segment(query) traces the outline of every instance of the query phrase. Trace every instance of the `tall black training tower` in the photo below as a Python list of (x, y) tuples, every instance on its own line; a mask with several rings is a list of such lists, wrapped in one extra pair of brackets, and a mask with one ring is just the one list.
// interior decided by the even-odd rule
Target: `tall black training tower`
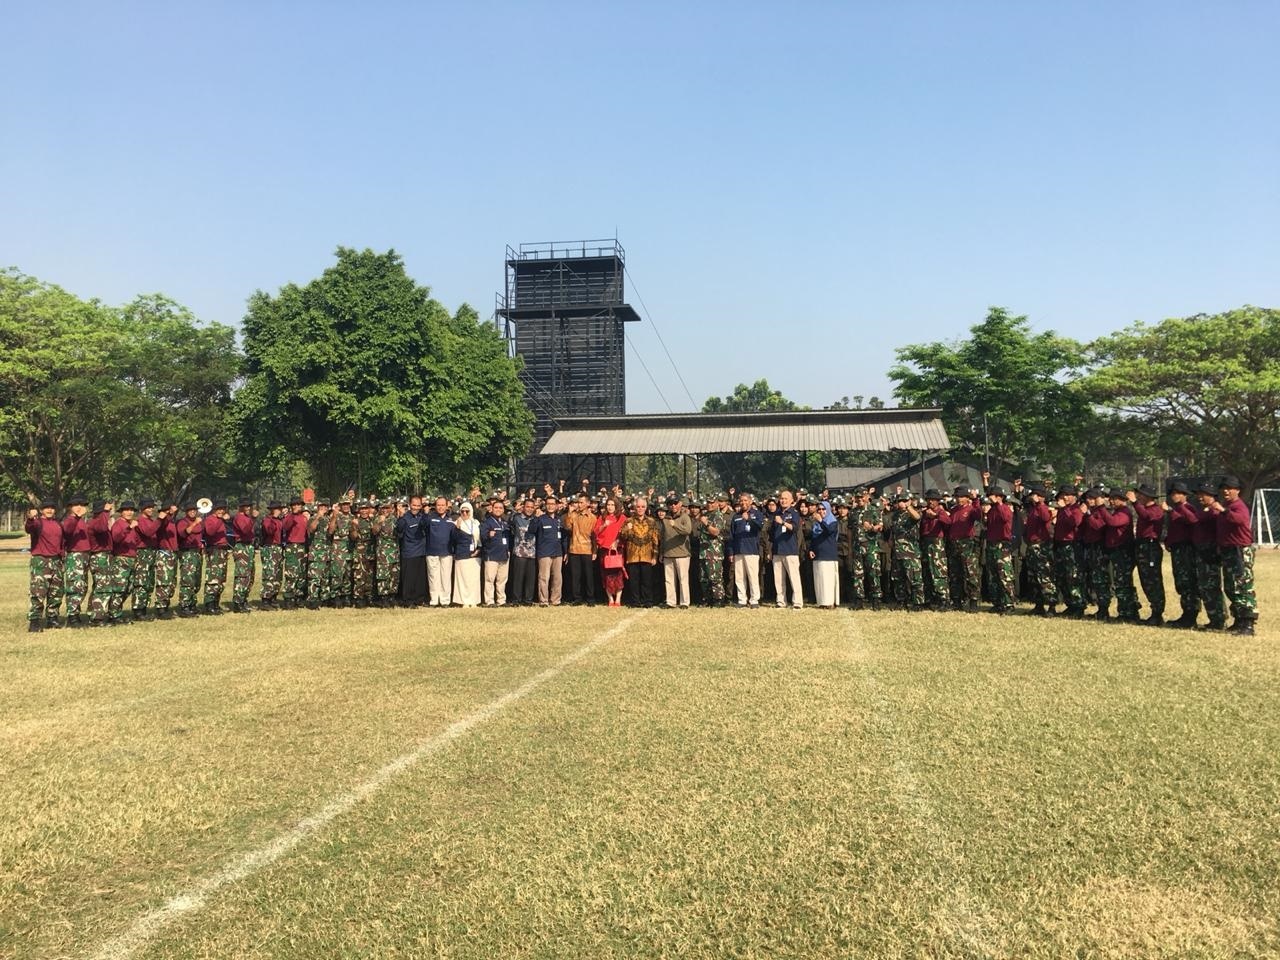
[(625, 415), (625, 339), (623, 323), (640, 320), (635, 310), (624, 301), (625, 252), (616, 239), (522, 244), (506, 248), (505, 292), (497, 295), (496, 315), (504, 324), (504, 335), (522, 361), (526, 400), (536, 416), (535, 437), (530, 456), (516, 463), (515, 478), (517, 489), (565, 478), (567, 492), (577, 491), (581, 476), (590, 477), (593, 488), (623, 482), (624, 461), (621, 456), (540, 456), (541, 450), (552, 433), (556, 416)]

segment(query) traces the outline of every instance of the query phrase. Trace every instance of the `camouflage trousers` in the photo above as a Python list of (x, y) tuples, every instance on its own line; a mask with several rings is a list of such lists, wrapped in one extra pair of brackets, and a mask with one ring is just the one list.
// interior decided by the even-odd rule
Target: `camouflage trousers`
[(239, 605), (247, 604), (254, 580), (254, 546), (247, 544), (237, 543), (231, 550), (233, 581), (232, 603)]
[(307, 576), (307, 603), (324, 603), (331, 599), (330, 584), (332, 561), (331, 544), (315, 541), (308, 551)]
[(1050, 608), (1057, 604), (1057, 592), (1054, 576), (1054, 557), (1052, 543), (1027, 543), (1025, 560), (1036, 603)]
[(32, 555), (29, 560), (29, 604), (28, 621), (37, 623), (57, 618), (62, 597), (63, 571), (64, 562), (61, 557), (48, 557)]
[(985, 550), (986, 565), (990, 576), (991, 597), (994, 608), (1000, 610), (1012, 607), (1016, 602), (1016, 588), (1014, 580), (1013, 563), (1009, 542), (988, 543)]
[(946, 540), (940, 537), (923, 542), (925, 568), (928, 574), (928, 599), (935, 604), (946, 605), (950, 603), (950, 577)]
[(105, 552), (97, 552), (89, 554), (88, 567), (92, 580), (87, 603), (88, 610), (96, 621), (105, 621), (109, 614), (110, 597), (112, 590), (111, 554)]
[(137, 553), (136, 564), (133, 582), (131, 607), (135, 614), (145, 613), (149, 609), (152, 596), (155, 590), (156, 570), (156, 555), (157, 551), (153, 548), (140, 548)]
[(703, 602), (721, 603), (727, 598), (724, 583), (725, 562), (722, 550), (704, 546), (699, 569)]
[(1223, 573), (1218, 548), (1213, 545), (1195, 546), (1196, 557), (1197, 592), (1210, 623), (1219, 626), (1225, 623), (1226, 613), (1223, 591)]
[(379, 545), (375, 566), (376, 594), (379, 599), (397, 599), (399, 594), (400, 574), (400, 560), (398, 544), (393, 541), (386, 547)]
[(1137, 591), (1134, 581), (1135, 557), (1134, 544), (1130, 543), (1123, 546), (1106, 549), (1106, 564), (1110, 571), (1112, 586), (1117, 603), (1117, 615), (1123, 618), (1138, 617), (1139, 605)]
[(1137, 541), (1135, 553), (1139, 580), (1144, 595), (1150, 608), (1152, 617), (1163, 617), (1166, 601), (1163, 574), (1163, 557), (1164, 549), (1159, 540), (1144, 539)]
[(901, 603), (922, 606), (925, 600), (921, 562), (920, 557), (913, 552), (903, 554), (895, 550), (892, 565), (892, 577), (894, 597)]
[(116, 622), (124, 620), (124, 603), (133, 593), (139, 558), (135, 556), (117, 556), (112, 558), (112, 592), (109, 603), (109, 617)]
[(1257, 620), (1257, 604), (1254, 583), (1254, 566), (1255, 546), (1220, 547), (1219, 551), (1227, 598), (1230, 603), (1230, 610), (1233, 617), (1237, 622)]
[(331, 548), (333, 550), (330, 571), (329, 595), (331, 599), (350, 599), (352, 595), (352, 577), (353, 555), (344, 545), (336, 545)]
[(372, 597), (375, 572), (375, 558), (371, 549), (363, 550), (358, 547), (352, 556), (351, 566), (352, 584), (352, 596), (355, 600), (368, 602)]
[(862, 559), (867, 601), (879, 601), (881, 597), (882, 563), (878, 538), (862, 546)]
[(980, 542), (976, 537), (948, 541), (950, 587), (952, 600), (958, 604), (962, 602), (975, 603), (979, 600), (981, 595), (982, 557)]
[(860, 604), (865, 600), (866, 594), (864, 559), (864, 553), (861, 545), (855, 544), (851, 555), (843, 559), (842, 564), (848, 573), (849, 583), (849, 597), (851, 601)]
[(1201, 606), (1197, 583), (1196, 552), (1194, 545), (1187, 543), (1181, 543), (1170, 548), (1173, 577), (1176, 591), (1179, 597), (1182, 616), (1188, 619), (1194, 619), (1198, 616)]
[(305, 598), (307, 586), (307, 552), (304, 544), (290, 543), (282, 546), (281, 551), (282, 590), (286, 601), (297, 603)]
[(1069, 612), (1078, 613), (1084, 609), (1085, 603), (1082, 585), (1080, 564), (1081, 552), (1080, 546), (1073, 542), (1057, 542), (1054, 546), (1054, 570), (1057, 592)]
[(206, 607), (219, 605), (225, 587), (227, 575), (227, 565), (229, 550), (225, 547), (207, 547), (205, 553), (205, 573), (204, 602)]
[(167, 549), (159, 548), (155, 551), (154, 568), (155, 605), (158, 610), (167, 610), (170, 606), (178, 580), (178, 562), (176, 552)]
[(1089, 574), (1089, 584), (1093, 601), (1097, 604), (1098, 612), (1109, 612), (1112, 598), (1112, 592), (1110, 575), (1111, 571), (1107, 558), (1106, 551), (1102, 544), (1085, 544), (1085, 553)]
[(67, 553), (63, 568), (63, 591), (66, 603), (66, 612), (68, 617), (79, 616), (83, 606), (88, 589), (88, 562), (89, 554), (81, 552)]
[(201, 581), (202, 563), (202, 553), (198, 550), (185, 550), (178, 553), (178, 574), (179, 608), (188, 611), (195, 609)]
[(278, 599), (281, 590), (283, 573), (282, 566), (282, 557), (283, 547), (276, 545), (262, 545), (258, 549), (261, 566), (261, 596), (264, 601), (274, 601)]

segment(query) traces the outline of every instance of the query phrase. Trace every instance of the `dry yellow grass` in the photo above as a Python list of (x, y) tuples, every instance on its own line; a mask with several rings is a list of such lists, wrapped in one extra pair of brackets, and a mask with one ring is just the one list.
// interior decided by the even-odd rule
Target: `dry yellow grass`
[[(1263, 619), (1255, 638), (983, 616), (761, 610), (655, 612), (456, 741), (407, 770), (272, 863), (237, 880), (139, 946), (139, 957), (595, 956), (1202, 957), (1280, 955), (1280, 709), (1280, 663), (1271, 611), (1280, 611), (1280, 554), (1259, 556)], [(419, 742), (523, 683), (630, 614), (608, 609), (260, 614), (98, 631), (21, 633), (23, 568), (0, 558), (0, 809), (0, 957), (90, 956), (154, 907), (282, 834)]]

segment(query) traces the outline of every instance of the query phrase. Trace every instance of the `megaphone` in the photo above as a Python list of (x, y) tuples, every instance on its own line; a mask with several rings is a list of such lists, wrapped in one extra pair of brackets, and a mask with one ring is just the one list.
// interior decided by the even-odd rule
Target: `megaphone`
[(198, 512), (202, 515), (206, 515), (212, 511), (213, 505), (212, 500), (207, 497), (201, 497), (196, 503)]

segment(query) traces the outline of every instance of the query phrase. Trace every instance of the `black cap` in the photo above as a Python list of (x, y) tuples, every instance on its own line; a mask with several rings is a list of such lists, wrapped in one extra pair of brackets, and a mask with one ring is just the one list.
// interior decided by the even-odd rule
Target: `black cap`
[(187, 512), (192, 511), (198, 511), (199, 507), (196, 502), (189, 502), (184, 505), (183, 510)]
[(893, 503), (909, 502), (913, 499), (911, 493), (904, 491), (897, 494), (893, 499)]
[(130, 511), (136, 511), (136, 504), (132, 501), (124, 501), (118, 509), (122, 512), (127, 510)]
[(154, 498), (147, 497), (149, 498), (144, 498), (139, 501), (139, 508), (144, 509), (156, 506), (156, 502)]
[(1001, 486), (996, 485), (988, 488), (986, 492), (988, 496), (996, 496), (1005, 497), (1006, 493)]
[(1086, 500), (1100, 498), (1104, 496), (1103, 492), (1100, 488), (1095, 486), (1090, 488), (1085, 492), (1084, 496)]
[(284, 505), (279, 501), (273, 500), (268, 504), (268, 510), (272, 510), (283, 509)]
[(677, 496), (670, 496), (666, 498), (666, 504), (669, 506), (676, 504), (681, 503), (681, 499)]
[(221, 509), (226, 509), (228, 505), (225, 498), (215, 499), (212, 505), (212, 509), (216, 510)]
[(926, 500), (936, 500), (941, 501), (942, 495), (940, 491), (935, 488), (930, 488), (925, 492), (924, 496)]
[(295, 505), (303, 505), (305, 502), (300, 495), (295, 495), (290, 498), (289, 504), (290, 506)]
[(315, 501), (317, 506), (331, 506), (330, 498), (320, 498)]
[(91, 507), (91, 512), (95, 514), (102, 512), (105, 508), (106, 502), (102, 500), (94, 500)]
[(1041, 481), (1032, 481), (1027, 488), (1029, 493), (1043, 496), (1047, 495), (1047, 490), (1045, 484)]
[(240, 498), (237, 505), (242, 507), (247, 506), (252, 507), (255, 503), (254, 499), (246, 495)]
[(1222, 478), (1220, 485), (1220, 489), (1243, 489), (1239, 479), (1232, 475), (1228, 475)]
[(957, 497), (971, 497), (971, 493), (970, 488), (960, 485), (962, 486), (956, 486), (953, 491), (953, 496)]
[(1078, 496), (1079, 492), (1078, 488), (1073, 484), (1064, 484), (1060, 485), (1057, 492), (1059, 496), (1063, 496), (1067, 495)]
[(1178, 480), (1180, 481), (1174, 481), (1169, 487), (1169, 493), (1179, 493), (1185, 495), (1191, 493), (1185, 482)]
[(69, 506), (82, 505), (87, 506), (89, 502), (85, 495), (81, 493), (75, 493), (70, 497), (68, 502)]
[(1148, 483), (1144, 483), (1136, 486), (1136, 492), (1138, 495), (1154, 499), (1158, 498), (1158, 494), (1154, 487)]
[(1195, 490), (1196, 494), (1202, 494), (1217, 495), (1218, 489), (1210, 481), (1203, 481), (1198, 484)]
[(40, 504), (40, 509), (47, 509), (51, 508), (56, 509), (57, 505), (55, 501), (49, 498), (44, 498)]

